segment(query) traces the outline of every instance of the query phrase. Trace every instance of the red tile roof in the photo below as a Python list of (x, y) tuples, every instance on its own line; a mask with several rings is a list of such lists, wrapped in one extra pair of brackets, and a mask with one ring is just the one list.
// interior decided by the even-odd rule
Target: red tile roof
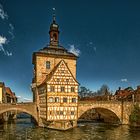
[(133, 90), (129, 90), (125, 89), (123, 90), (117, 90), (115, 94), (117, 97), (125, 98), (129, 96), (130, 95), (134, 94), (134, 91)]
[(13, 97), (15, 97), (14, 93), (13, 93), (9, 87), (5, 87), (6, 93)]

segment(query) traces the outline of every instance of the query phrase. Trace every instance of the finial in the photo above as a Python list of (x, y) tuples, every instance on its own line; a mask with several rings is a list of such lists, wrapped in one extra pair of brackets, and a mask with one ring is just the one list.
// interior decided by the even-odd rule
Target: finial
[(53, 23), (57, 22), (56, 21), (56, 13), (55, 15), (56, 8), (52, 8), (53, 12)]

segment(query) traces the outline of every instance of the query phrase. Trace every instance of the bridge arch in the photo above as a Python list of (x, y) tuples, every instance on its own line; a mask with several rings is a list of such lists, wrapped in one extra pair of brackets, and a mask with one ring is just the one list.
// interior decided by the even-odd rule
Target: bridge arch
[(38, 123), (37, 107), (36, 104), (32, 103), (19, 103), (17, 104), (0, 104), (0, 114), (4, 113), (5, 112), (13, 111), (17, 111), (26, 113), (30, 115), (34, 118), (37, 123)]
[(92, 102), (88, 101), (84, 102), (85, 101), (80, 101), (78, 107), (78, 118), (79, 118), (85, 113), (89, 110), (97, 109), (104, 110), (105, 110), (113, 114), (114, 118), (116, 116), (117, 119), (118, 117), (119, 123), (123, 124), (121, 123), (123, 123), (122, 120), (122, 106), (121, 102), (109, 102), (101, 101), (95, 102), (97, 101)]
[(32, 116), (36, 122), (37, 124), (38, 122), (38, 121), (37, 117), (34, 113), (29, 111), (29, 110), (21, 108), (22, 109), (18, 108), (16, 108), (12, 107), (14, 108), (9, 108), (1, 110), (0, 109), (0, 114), (2, 114), (6, 112), (15, 111), (24, 113), (28, 114)]
[(94, 108), (90, 108), (86, 110), (81, 114), (80, 115), (79, 117), (78, 115), (78, 119), (88, 119), (90, 120), (95, 119), (104, 120), (104, 122), (119, 123), (120, 125), (121, 121), (121, 118), (118, 117), (121, 117), (117, 115), (115, 111), (104, 107), (92, 107)]

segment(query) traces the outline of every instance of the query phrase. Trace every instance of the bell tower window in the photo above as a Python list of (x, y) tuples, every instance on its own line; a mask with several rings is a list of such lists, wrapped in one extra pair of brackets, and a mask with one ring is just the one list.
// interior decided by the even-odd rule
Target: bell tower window
[(57, 34), (55, 33), (54, 32), (53, 37), (54, 41), (57, 41)]

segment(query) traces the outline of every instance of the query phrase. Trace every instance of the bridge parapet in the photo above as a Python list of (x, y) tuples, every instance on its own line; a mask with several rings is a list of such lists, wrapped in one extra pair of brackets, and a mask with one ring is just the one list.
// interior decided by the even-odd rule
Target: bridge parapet
[(78, 104), (80, 105), (82, 104), (86, 105), (87, 103), (87, 105), (92, 104), (121, 104), (123, 102), (119, 101), (79, 101)]

